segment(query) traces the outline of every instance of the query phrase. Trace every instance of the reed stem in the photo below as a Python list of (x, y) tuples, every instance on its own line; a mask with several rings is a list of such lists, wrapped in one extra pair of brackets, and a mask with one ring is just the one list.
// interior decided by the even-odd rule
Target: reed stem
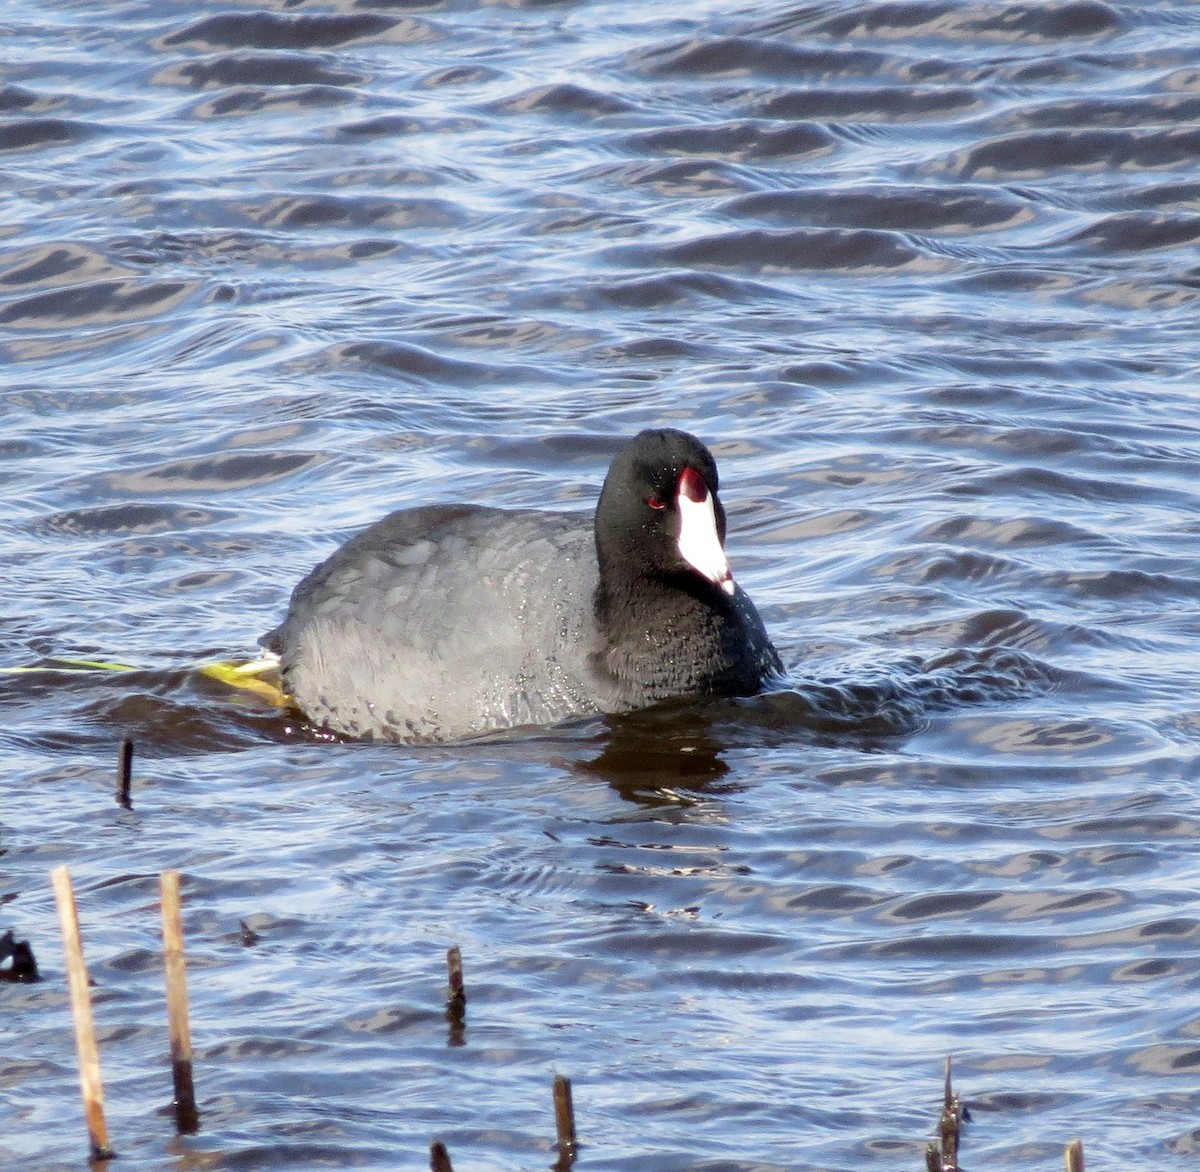
[(80, 1070), (80, 1081), (92, 1160), (106, 1160), (112, 1158), (104, 1109), (104, 1096), (86, 964), (84, 958), (76, 904), (68, 867), (60, 866), (51, 872), (64, 943), (68, 980)]

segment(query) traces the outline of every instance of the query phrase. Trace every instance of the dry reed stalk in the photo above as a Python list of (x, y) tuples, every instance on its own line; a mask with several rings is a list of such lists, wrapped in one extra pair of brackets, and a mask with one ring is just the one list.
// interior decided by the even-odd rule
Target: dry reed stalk
[(92, 1161), (112, 1158), (105, 1117), (103, 1089), (87, 971), (84, 958), (76, 904), (70, 876), (66, 866), (60, 866), (51, 872), (64, 942), (70, 996), (80, 1069), (80, 1079)]
[(188, 1018), (188, 1002), (180, 893), (180, 876), (178, 871), (168, 870), (161, 873), (160, 879), (167, 1009), (174, 1091), (174, 1104), (177, 1128), (180, 1133), (194, 1133), (198, 1127), (198, 1113), (195, 1100), (192, 1064), (193, 1055)]

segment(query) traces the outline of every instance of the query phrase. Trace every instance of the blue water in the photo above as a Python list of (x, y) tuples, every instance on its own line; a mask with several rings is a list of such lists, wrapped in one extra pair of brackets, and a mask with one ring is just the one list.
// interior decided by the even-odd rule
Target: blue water
[[(1200, 1150), (1200, 573), (1200, 306), (1200, 9), (1185, 3), (700, 3), (668, 16), (634, 3), (82, 4), (12, 0), (0, 13), (0, 444), (3, 667), (55, 667), (54, 657), (99, 658), (137, 670), (0, 674), (0, 928), (31, 942), (45, 980), (0, 986), (0, 1163), (36, 1170), (81, 1166), (88, 1155), (50, 868), (71, 867), (91, 969), (112, 1143), (122, 1169), (425, 1168), (437, 1137), (460, 1169), (544, 1168), (555, 1162), (551, 1076), (573, 1078), (582, 1170), (919, 1170), (937, 1121), (945, 1055), (969, 1110), (961, 1163), (973, 1169), (1059, 1169), (1065, 1142), (1082, 1138), (1089, 1168), (1190, 1168)], [(293, 714), (223, 690), (196, 666), (252, 652), (301, 575), (357, 529), (394, 508), (438, 499), (588, 511), (620, 439), (647, 425), (684, 426), (710, 443), (720, 464), (733, 572), (755, 600), (789, 669), (788, 686), (770, 696), (428, 748), (326, 743)], [(158, 872), (182, 871), (200, 1131), (174, 1135), (158, 932)], [(460, 944), (470, 1000), (461, 1038), (443, 1014), (445, 948)], [(132, 811), (113, 801), (117, 744), (136, 741)]]

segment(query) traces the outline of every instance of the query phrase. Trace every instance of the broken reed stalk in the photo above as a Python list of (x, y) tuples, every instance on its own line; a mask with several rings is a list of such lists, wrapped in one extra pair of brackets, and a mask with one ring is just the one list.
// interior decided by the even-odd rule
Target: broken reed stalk
[(178, 871), (166, 870), (160, 877), (167, 1007), (174, 1090), (174, 1106), (177, 1129), (181, 1134), (193, 1134), (198, 1128), (198, 1113), (195, 1100), (192, 1065), (192, 1050), (188, 1017), (188, 1004), (180, 895), (180, 876)]
[(431, 1172), (454, 1172), (446, 1146), (441, 1141), (435, 1141), (431, 1144), (430, 1153), (430, 1166)]
[(554, 1075), (553, 1096), (557, 1143), (561, 1164), (568, 1166), (573, 1162), (577, 1146), (577, 1142), (571, 1083), (569, 1079), (560, 1075)]
[(1084, 1172), (1084, 1154), (1082, 1140), (1076, 1139), (1066, 1146), (1064, 1154), (1065, 1172)]
[(958, 1153), (962, 1123), (964, 1115), (960, 1097), (954, 1092), (952, 1084), (952, 1058), (947, 1056), (944, 1069), (944, 1084), (943, 1107), (939, 1122), (940, 1151), (941, 1167), (944, 1172), (955, 1172), (958, 1167)]
[(51, 872), (64, 942), (69, 988), (80, 1068), (80, 1082), (89, 1137), (90, 1154), (93, 1161), (106, 1160), (112, 1157), (104, 1111), (104, 1099), (95, 1029), (86, 967), (73, 888), (67, 867), (61, 866)]
[(118, 758), (117, 781), (117, 803), (125, 809), (132, 809), (131, 789), (132, 764), (134, 748), (134, 742), (129, 738), (123, 738), (120, 744)]
[(456, 945), (448, 949), (446, 955), (448, 975), (448, 986), (446, 992), (446, 1016), (448, 1024), (447, 1044), (451, 1047), (460, 1047), (466, 1044), (466, 1026), (465, 1019), (467, 999), (464, 982), (461, 949)]
[(465, 1016), (467, 998), (465, 990), (461, 949), (456, 945), (449, 948), (446, 955), (448, 972), (447, 1010), (454, 1020), (461, 1022)]
[(938, 1123), (938, 1139), (927, 1144), (925, 1154), (926, 1172), (958, 1172), (959, 1166), (957, 1161), (962, 1122), (968, 1117), (962, 1105), (960, 1096), (954, 1092), (952, 1084), (952, 1060), (948, 1056), (945, 1061), (944, 1072), (943, 1104)]

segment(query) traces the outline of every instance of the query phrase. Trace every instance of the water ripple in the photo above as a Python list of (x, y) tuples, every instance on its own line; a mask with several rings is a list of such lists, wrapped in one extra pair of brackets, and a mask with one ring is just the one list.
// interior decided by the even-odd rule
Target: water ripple
[[(0, 1135), (0, 1164), (49, 1170), (79, 1159), (78, 1089), (46, 870), (70, 863), (84, 920), (116, 1145), (135, 1164), (417, 1166), (440, 1136), (459, 1166), (509, 1168), (551, 1163), (548, 1071), (570, 1073), (589, 1167), (840, 1169), (921, 1163), (947, 1052), (972, 1111), (962, 1161), (998, 1169), (1060, 1163), (1063, 1136), (1083, 1136), (1090, 1165), (1149, 1170), (1194, 1154), (1200, 930), (1195, 913), (1200, 717), (1197, 707), (1196, 267), (1200, 20), (1191, 4), (919, 0), (724, 3), (669, 15), (630, 5), (457, 2), (93, 9), (13, 0), (0, 105), (0, 352), (5, 362), (0, 697), (11, 800), (0, 808), (4, 923), (33, 944), (47, 980), (2, 987), (19, 1048), (0, 1074), (0, 1101), (22, 1125)], [(696, 430), (718, 454), (734, 571), (761, 608), (789, 674), (764, 695), (411, 750), (337, 742), (254, 693), (232, 694), (199, 665), (253, 652), (300, 576), (356, 529), (394, 508), (440, 498), (588, 511), (621, 435), (664, 423)], [(156, 873), (182, 872), (203, 1131), (178, 1139), (145, 1104), (162, 1101)], [(445, 947), (465, 954), (470, 1007), (458, 1029), (444, 1016)], [(114, 802), (112, 774), (119, 738), (136, 739), (132, 809)]]

